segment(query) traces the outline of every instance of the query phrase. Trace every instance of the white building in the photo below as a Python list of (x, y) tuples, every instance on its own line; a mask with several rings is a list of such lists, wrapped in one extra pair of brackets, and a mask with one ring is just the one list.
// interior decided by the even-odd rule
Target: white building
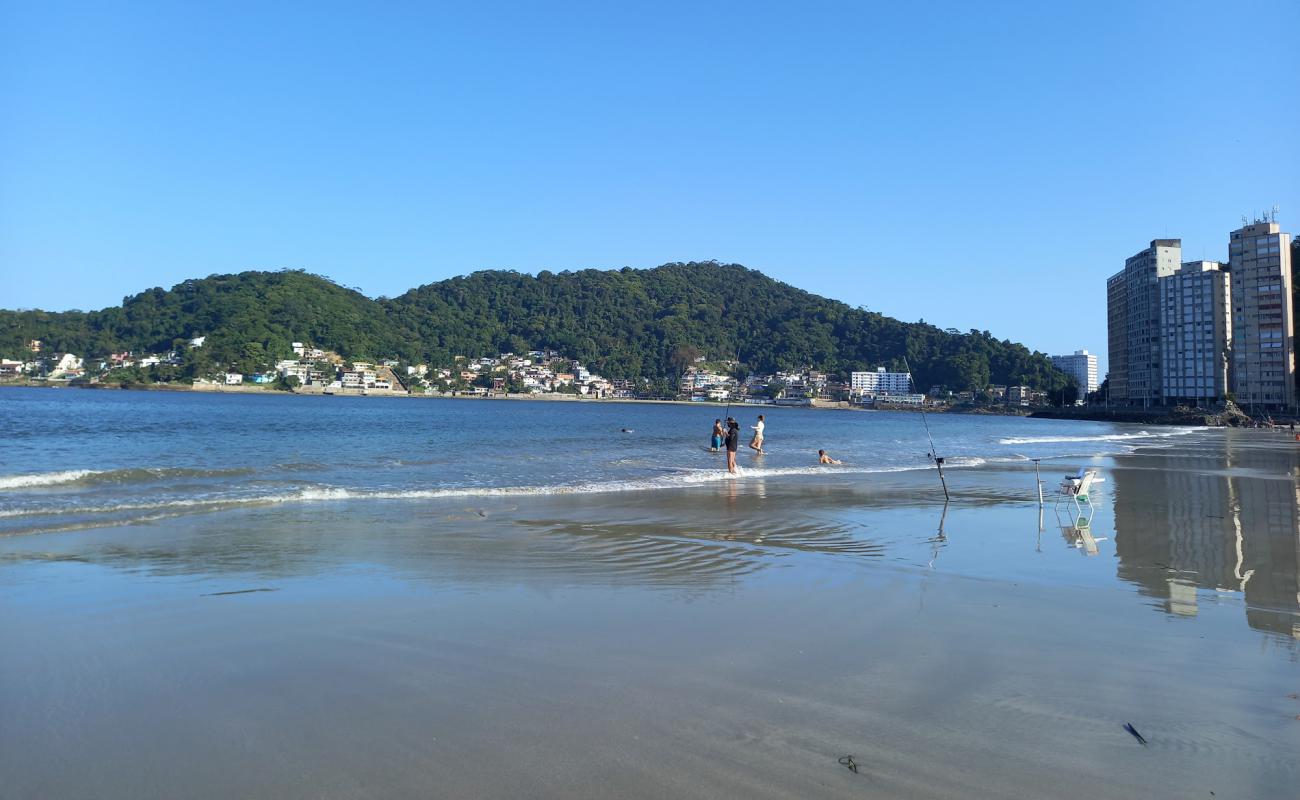
[(52, 374), (57, 375), (79, 375), (83, 370), (83, 360), (79, 357), (70, 353), (64, 353), (52, 370)]
[(1162, 370), (1162, 395), (1166, 403), (1210, 404), (1223, 400), (1229, 390), (1228, 356), (1231, 344), (1232, 309), (1230, 299), (1229, 274), (1221, 263), (1210, 261), (1184, 262), (1176, 274), (1160, 279), (1160, 338)]
[(884, 367), (879, 367), (875, 372), (851, 372), (850, 393), (857, 396), (896, 395), (912, 394), (912, 380), (910, 372), (887, 372)]
[(240, 385), (243, 381), (243, 375), (239, 373), (227, 372), (224, 377), (225, 381), (225, 385)]
[(1051, 356), (1053, 365), (1074, 378), (1079, 388), (1081, 402), (1088, 393), (1095, 392), (1099, 385), (1098, 374), (1098, 364), (1096, 355), (1090, 353), (1085, 349), (1075, 351), (1072, 355)]

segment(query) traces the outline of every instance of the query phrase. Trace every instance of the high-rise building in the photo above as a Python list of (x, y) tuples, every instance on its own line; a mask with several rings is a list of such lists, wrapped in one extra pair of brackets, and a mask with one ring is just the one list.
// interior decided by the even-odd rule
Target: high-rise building
[(852, 372), (850, 376), (850, 389), (852, 394), (862, 396), (871, 396), (884, 394), (897, 395), (908, 394), (912, 392), (912, 381), (910, 372), (887, 372), (884, 367), (879, 367), (875, 372)]
[(1112, 348), (1120, 344), (1123, 355), (1118, 364), (1112, 351), (1110, 398), (1117, 402), (1146, 406), (1161, 403), (1161, 372), (1159, 279), (1173, 274), (1180, 267), (1181, 241), (1177, 239), (1158, 239), (1152, 241), (1149, 247), (1126, 259), (1124, 270), (1111, 278), (1108, 283), (1108, 314), (1108, 345)]
[(1109, 369), (1107, 376), (1108, 388), (1108, 401), (1123, 403), (1127, 401), (1128, 393), (1127, 374), (1127, 285), (1124, 270), (1121, 270), (1107, 280), (1108, 361)]
[(1051, 360), (1056, 367), (1074, 378), (1078, 387), (1080, 401), (1084, 400), (1088, 394), (1098, 389), (1098, 368), (1096, 356), (1084, 349), (1075, 351), (1072, 355), (1051, 356)]
[(1160, 303), (1161, 393), (1165, 403), (1212, 404), (1223, 400), (1230, 388), (1228, 356), (1231, 339), (1232, 312), (1230, 302), (1229, 275), (1222, 263), (1210, 261), (1184, 262), (1177, 272), (1159, 280)]
[(1268, 220), (1257, 220), (1231, 233), (1229, 243), (1229, 261), (1231, 274), (1232, 324), (1232, 365), (1234, 389), (1238, 403), (1250, 407), (1289, 408), (1295, 405), (1294, 321), (1292, 305), (1291, 236), (1280, 231), (1278, 223)]

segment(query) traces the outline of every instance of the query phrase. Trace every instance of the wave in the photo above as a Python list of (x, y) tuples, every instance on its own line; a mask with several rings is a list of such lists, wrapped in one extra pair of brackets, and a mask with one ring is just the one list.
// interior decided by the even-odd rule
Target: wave
[(1009, 445), (1055, 443), (1100, 442), (1115, 441), (1126, 441), (1138, 439), (1159, 439), (1185, 435), (1207, 430), (1204, 426), (1192, 428), (1178, 428), (1156, 433), (1145, 431), (1133, 433), (1111, 434), (1101, 434), (1090, 436), (1062, 436), (1016, 437), (1000, 439), (998, 444)]
[(0, 476), (0, 489), (9, 489), (55, 485), (74, 482), (97, 473), (93, 470), (68, 470), (58, 472), (10, 475)]
[(250, 474), (255, 470), (248, 468), (212, 469), (166, 468), (125, 468), (110, 470), (73, 470), (0, 476), (0, 489), (32, 488), (70, 484), (141, 483), (173, 478), (193, 478), (220, 477)]
[[(129, 502), (104, 505), (6, 509), (0, 511), (0, 518), (82, 515), (107, 515), (133, 512), (184, 511), (198, 512), (299, 503), (380, 500), (413, 500), (470, 497), (513, 497), (555, 495), (581, 495), (681, 488), (748, 479), (790, 476), (874, 474), (916, 471), (930, 468), (929, 464), (886, 467), (857, 467), (849, 465), (776, 468), (741, 468), (737, 476), (718, 469), (694, 469), (646, 478), (554, 485), (493, 487), (457, 487), (399, 490), (367, 490), (338, 487), (313, 487), (277, 494)], [(971, 457), (956, 457), (947, 462), (955, 467), (974, 467), (984, 463), (983, 459)]]

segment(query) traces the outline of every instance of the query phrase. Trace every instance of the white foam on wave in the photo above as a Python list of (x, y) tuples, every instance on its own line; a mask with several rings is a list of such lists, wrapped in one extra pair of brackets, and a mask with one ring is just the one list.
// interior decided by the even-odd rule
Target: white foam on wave
[(92, 475), (103, 474), (99, 471), (91, 470), (65, 470), (67, 471), (0, 476), (0, 489), (7, 489), (48, 486), (74, 482)]
[[(279, 494), (133, 502), (84, 507), (0, 509), (0, 518), (66, 515), (96, 515), (167, 510), (211, 511), (243, 507), (356, 500), (412, 500), (469, 497), (510, 497), (552, 495), (577, 495), (672, 489), (736, 480), (790, 476), (837, 474), (841, 475), (904, 472), (931, 468), (927, 464), (886, 467), (859, 467), (840, 465), (779, 468), (741, 468), (736, 476), (719, 469), (693, 469), (648, 478), (525, 487), (459, 487), (401, 490), (365, 490), (336, 487), (314, 487)], [(983, 458), (959, 457), (949, 461), (955, 467), (971, 467), (984, 463)]]
[(1144, 430), (1136, 433), (1108, 434), (1101, 434), (1090, 436), (1062, 436), (1016, 437), (1000, 439), (999, 444), (1010, 445), (1057, 443), (1063, 443), (1127, 441), (1139, 439), (1159, 439), (1185, 435), (1206, 430), (1203, 426), (1194, 428), (1179, 428), (1153, 433)]

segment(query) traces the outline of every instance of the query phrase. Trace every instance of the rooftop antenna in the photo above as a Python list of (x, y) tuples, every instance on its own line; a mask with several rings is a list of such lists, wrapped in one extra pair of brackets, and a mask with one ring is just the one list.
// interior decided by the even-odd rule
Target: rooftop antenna
[(1270, 218), (1270, 222), (1276, 223), (1279, 211), (1279, 207), (1275, 203), (1271, 210)]

